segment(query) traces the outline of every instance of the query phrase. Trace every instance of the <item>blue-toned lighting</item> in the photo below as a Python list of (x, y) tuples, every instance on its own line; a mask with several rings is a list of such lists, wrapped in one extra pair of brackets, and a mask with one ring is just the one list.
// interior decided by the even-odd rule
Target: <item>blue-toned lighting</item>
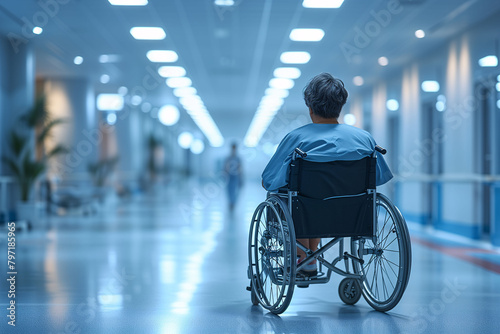
[(279, 67), (274, 70), (273, 75), (278, 78), (282, 78), (295, 79), (299, 78), (301, 76), (301, 72), (299, 68), (293, 67)]
[(345, 124), (350, 125), (354, 125), (356, 122), (356, 117), (352, 114), (348, 113), (350, 114), (345, 114), (343, 118)]
[(269, 81), (269, 85), (271, 88), (282, 89), (289, 89), (293, 88), (294, 84), (294, 81), (290, 79), (282, 78), (274, 78)]
[(494, 67), (498, 66), (498, 58), (494, 55), (489, 55), (479, 59), (479, 61), (478, 62), (481, 67)]
[(193, 136), (190, 132), (184, 131), (178, 137), (178, 143), (181, 148), (186, 149), (190, 148), (191, 144), (193, 141)]
[(344, 0), (304, 0), (302, 5), (306, 8), (338, 8), (343, 4)]
[(421, 29), (415, 31), (415, 36), (420, 39), (425, 37), (425, 32)]
[(76, 65), (80, 65), (82, 64), (84, 60), (83, 57), (79, 56), (76, 56), (74, 59), (74, 64)]
[(292, 30), (289, 36), (289, 38), (293, 41), (307, 41), (305, 42), (314, 41), (321, 41), (326, 33), (321, 29), (313, 28), (297, 28)]
[(114, 113), (108, 113), (106, 117), (106, 121), (109, 125), (113, 125), (116, 124), (117, 118), (116, 114)]
[(234, 0), (215, 0), (214, 3), (214, 5), (224, 7), (229, 7), (234, 5)]
[(387, 109), (391, 111), (397, 111), (399, 108), (399, 102), (397, 100), (393, 99), (389, 99), (388, 101), (387, 99), (386, 105)]
[(422, 82), (421, 87), (424, 92), (437, 92), (440, 90), (440, 86), (438, 82), (433, 80), (427, 80)]
[(287, 52), (283, 52), (280, 56), (280, 60), (282, 63), (289, 64), (303, 64), (308, 63), (311, 57), (309, 53), (305, 51), (289, 51)]
[(353, 81), (354, 85), (358, 86), (362, 86), (364, 84), (364, 80), (363, 77), (359, 76), (355, 76), (354, 78), (353, 76)]
[(181, 77), (186, 75), (186, 71), (183, 67), (179, 66), (161, 66), (158, 70), (159, 75), (166, 78), (171, 77)]
[(204, 150), (205, 147), (203, 141), (199, 139), (196, 139), (191, 143), (190, 150), (193, 154), (201, 154)]
[(180, 113), (178, 109), (175, 105), (166, 105), (162, 107), (161, 107), (158, 113), (158, 118), (162, 124), (166, 125), (167, 126), (171, 126), (175, 124), (179, 121), (180, 115)]
[(108, 0), (111, 5), (118, 6), (144, 6), (148, 4), (148, 0)]
[(130, 31), (131, 35), (137, 40), (161, 40), (165, 39), (166, 35), (166, 34), (163, 28), (159, 27), (134, 27), (130, 29)]
[(99, 94), (97, 97), (96, 101), (97, 109), (103, 111), (117, 111), (122, 110), (124, 105), (124, 101), (123, 96), (122, 96), (118, 94)]
[(110, 79), (110, 76), (106, 74), (103, 74), (102, 76), (101, 74), (100, 81), (102, 84), (106, 84), (109, 83)]
[(38, 35), (42, 34), (43, 30), (43, 28), (37, 26), (33, 28), (32, 32), (37, 35)]
[(178, 60), (178, 56), (176, 52), (171, 50), (151, 50), (147, 52), (147, 58), (152, 62), (175, 62)]
[(189, 87), (190, 86), (192, 85), (192, 82), (190, 78), (186, 77), (174, 77), (166, 79), (166, 84), (171, 88)]

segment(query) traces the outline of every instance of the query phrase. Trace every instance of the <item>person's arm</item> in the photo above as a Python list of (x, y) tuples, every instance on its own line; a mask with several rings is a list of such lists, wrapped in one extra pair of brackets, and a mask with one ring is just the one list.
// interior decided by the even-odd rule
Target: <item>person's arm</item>
[(262, 184), (265, 189), (269, 191), (273, 191), (286, 185), (289, 164), (291, 159), (291, 155), (295, 145), (297, 145), (296, 140), (294, 140), (294, 136), (288, 135), (284, 137), (262, 174)]
[(382, 154), (378, 152), (376, 152), (377, 156), (376, 175), (376, 185), (378, 186), (382, 185), (386, 183), (393, 178), (393, 175), (384, 158)]

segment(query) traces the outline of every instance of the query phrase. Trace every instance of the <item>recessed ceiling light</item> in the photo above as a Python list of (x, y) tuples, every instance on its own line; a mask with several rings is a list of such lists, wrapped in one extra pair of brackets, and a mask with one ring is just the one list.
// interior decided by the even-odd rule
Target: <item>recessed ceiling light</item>
[(184, 149), (188, 149), (193, 141), (193, 136), (190, 132), (184, 131), (178, 137), (178, 143), (180, 147)]
[(142, 98), (142, 97), (138, 95), (135, 95), (131, 97), (130, 102), (132, 105), (137, 106), (141, 104), (143, 99)]
[(166, 34), (163, 28), (159, 27), (134, 27), (130, 29), (130, 32), (133, 37), (138, 40), (163, 40), (166, 36)]
[(284, 98), (288, 97), (289, 93), (289, 91), (285, 89), (269, 88), (267, 88), (265, 92), (265, 95), (272, 96), (281, 97), (279, 98)]
[(433, 80), (422, 81), (421, 87), (424, 92), (438, 92), (440, 88), (440, 86), (438, 82)]
[(118, 55), (110, 54), (104, 54), (99, 56), (99, 62), (102, 63), (113, 63), (118, 61), (119, 60), (119, 56)]
[(415, 31), (415, 36), (418, 38), (424, 38), (425, 36), (425, 32), (422, 30), (420, 29)]
[(301, 76), (301, 72), (299, 68), (293, 67), (279, 67), (274, 70), (273, 75), (278, 78), (282, 78), (295, 79), (299, 78)]
[(152, 105), (148, 102), (144, 102), (141, 106), (141, 111), (145, 113), (147, 113), (151, 111), (152, 107)]
[(172, 88), (186, 87), (191, 86), (192, 82), (190, 78), (186, 77), (171, 77), (173, 78), (168, 78), (166, 81), (167, 86), (171, 87)]
[(344, 0), (304, 0), (302, 5), (306, 8), (338, 8), (343, 4)]
[(229, 6), (233, 6), (234, 4), (234, 0), (215, 0), (214, 3), (217, 6), (224, 6), (228, 7)]
[(174, 62), (178, 60), (178, 56), (176, 52), (175, 51), (167, 50), (151, 50), (147, 52), (147, 58), (152, 62)]
[(399, 108), (399, 102), (397, 100), (393, 99), (389, 99), (388, 101), (387, 99), (386, 105), (387, 109), (391, 111), (397, 111)]
[(280, 59), (282, 63), (291, 64), (303, 64), (308, 63), (311, 57), (309, 53), (304, 51), (295, 51), (293, 52), (283, 52), (280, 57)]
[(123, 96), (127, 95), (128, 91), (128, 88), (124, 86), (122, 86), (118, 88), (118, 94), (122, 95)]
[(82, 59), (84, 58), (80, 56), (76, 56), (74, 59), (74, 64), (78, 65), (82, 64), (84, 59)]
[(196, 88), (192, 87), (181, 87), (173, 90), (173, 94), (177, 97), (183, 97), (192, 96), (197, 94), (197, 92)]
[(43, 31), (44, 30), (40, 27), (37, 26), (33, 28), (32, 32), (37, 35), (40, 35)]
[(144, 6), (148, 4), (148, 0), (108, 0), (111, 5), (120, 6)]
[(158, 70), (159, 75), (166, 78), (169, 77), (181, 77), (186, 75), (186, 71), (183, 67), (179, 66), (161, 66)]
[(354, 85), (358, 86), (362, 86), (364, 84), (364, 80), (363, 77), (359, 76), (355, 76), (353, 79), (353, 81)]
[(289, 89), (293, 88), (294, 84), (294, 81), (290, 79), (282, 78), (274, 78), (270, 80), (269, 85), (271, 88), (284, 89)]
[(101, 74), (100, 81), (102, 84), (106, 84), (109, 83), (110, 79), (110, 76), (106, 74), (103, 74), (102, 76)]
[(379, 65), (383, 66), (387, 66), (389, 62), (387, 57), (382, 56), (384, 57), (379, 57), (378, 60)]
[(325, 32), (321, 29), (304, 29), (300, 28), (302, 29), (293, 29), (290, 34), (289, 36), (292, 41), (319, 41), (323, 39)]
[(199, 139), (196, 139), (191, 143), (190, 150), (193, 154), (201, 154), (204, 150), (205, 147), (203, 141)]
[(479, 59), (479, 61), (478, 62), (481, 67), (496, 67), (498, 64), (498, 58), (494, 55), (489, 55)]
[(354, 125), (356, 122), (356, 116), (350, 113), (349, 114), (345, 114), (343, 118), (345, 124), (350, 125)]
[(161, 123), (167, 126), (171, 126), (177, 123), (180, 117), (180, 114), (178, 108), (174, 105), (166, 105), (162, 107), (161, 107), (158, 113), (158, 117)]
[(96, 99), (97, 109), (103, 111), (117, 111), (122, 110), (124, 105), (124, 101), (123, 96), (122, 96), (118, 94), (99, 94)]

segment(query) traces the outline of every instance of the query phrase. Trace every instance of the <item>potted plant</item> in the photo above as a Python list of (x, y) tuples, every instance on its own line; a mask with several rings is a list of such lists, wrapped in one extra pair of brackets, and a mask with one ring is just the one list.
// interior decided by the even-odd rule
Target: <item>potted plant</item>
[(46, 152), (44, 144), (46, 139), (51, 135), (51, 131), (55, 126), (64, 122), (64, 120), (59, 118), (54, 119), (50, 117), (46, 107), (46, 99), (41, 96), (30, 110), (19, 118), (18, 125), (10, 133), (8, 140), (10, 151), (10, 155), (5, 155), (1, 158), (11, 170), (19, 186), (20, 194), (20, 201), (17, 207), (17, 216), (18, 220), (23, 220), (32, 221), (35, 209), (32, 195), (35, 184), (39, 177), (45, 172), (47, 165), (47, 161), (54, 156), (68, 151), (63, 145), (57, 145), (50, 150)]

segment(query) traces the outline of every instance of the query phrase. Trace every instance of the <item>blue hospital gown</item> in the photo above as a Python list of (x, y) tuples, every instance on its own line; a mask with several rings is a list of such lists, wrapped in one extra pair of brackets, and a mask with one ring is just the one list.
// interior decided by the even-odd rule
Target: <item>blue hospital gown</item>
[[(277, 191), (278, 189), (287, 185), (289, 176), (289, 167), (294, 149), (298, 147), (303, 151), (307, 153), (305, 160), (317, 162), (323, 162), (339, 160), (359, 160), (372, 154), (376, 145), (375, 141), (369, 133), (361, 129), (351, 126), (343, 124), (320, 124), (312, 123), (296, 129), (287, 134), (280, 143), (275, 153), (262, 173), (263, 184), (266, 190), (271, 191)], [(376, 184), (381, 185), (389, 181), (393, 176), (382, 155), (377, 152)]]

